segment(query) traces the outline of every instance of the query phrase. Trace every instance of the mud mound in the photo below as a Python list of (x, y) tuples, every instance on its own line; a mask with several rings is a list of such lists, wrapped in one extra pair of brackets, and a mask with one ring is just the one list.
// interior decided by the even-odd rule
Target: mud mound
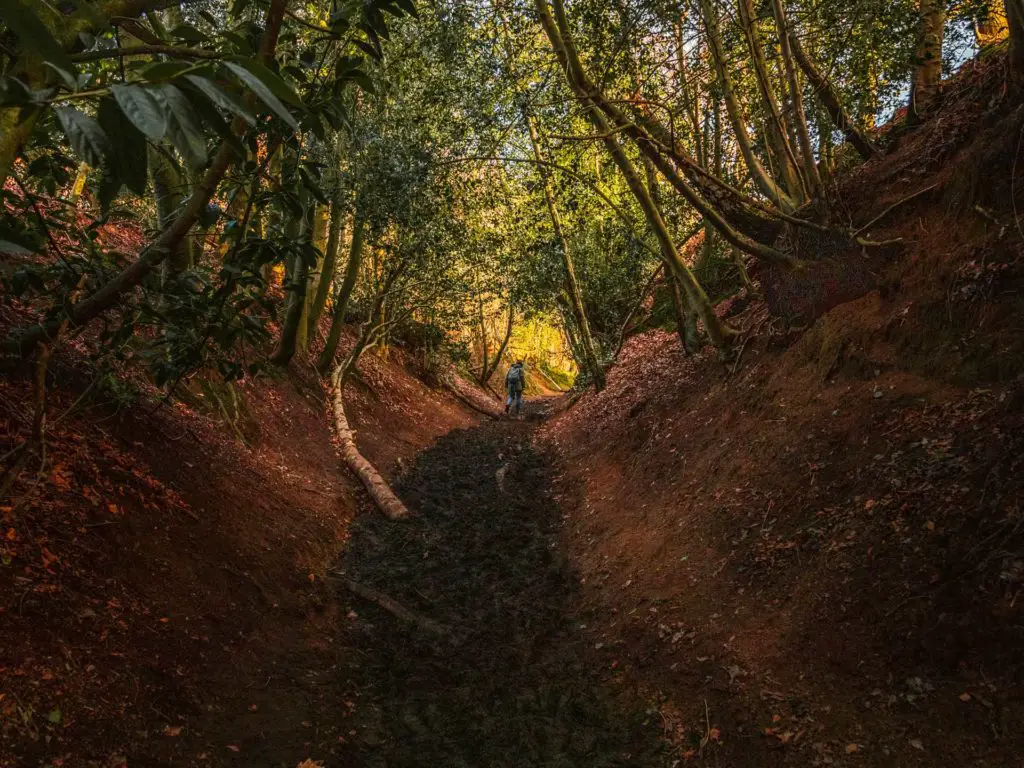
[(402, 622), (372, 603), (354, 600), (359, 616), (357, 662), (352, 671), (367, 700), (360, 705), (365, 724), (353, 757), (356, 764), (371, 766), (662, 766), (658, 727), (644, 721), (639, 703), (622, 701), (588, 660), (575, 611), (579, 589), (560, 545), (561, 512), (551, 492), (551, 472), (545, 458), (532, 450), (528, 425), (504, 422), (452, 433), (421, 455), (397, 489), (417, 515), (397, 523), (372, 514), (357, 520), (341, 568), (347, 579), (387, 594), (406, 608), (450, 629), (449, 635), (439, 637), (416, 622)]

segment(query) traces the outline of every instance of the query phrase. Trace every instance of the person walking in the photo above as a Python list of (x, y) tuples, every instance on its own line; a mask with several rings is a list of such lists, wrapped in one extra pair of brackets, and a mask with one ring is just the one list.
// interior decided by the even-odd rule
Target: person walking
[(525, 386), (525, 379), (524, 364), (521, 360), (515, 362), (510, 368), (505, 377), (505, 386), (507, 395), (505, 409), (506, 415), (511, 415), (514, 409), (515, 415), (519, 415), (522, 407), (522, 397)]

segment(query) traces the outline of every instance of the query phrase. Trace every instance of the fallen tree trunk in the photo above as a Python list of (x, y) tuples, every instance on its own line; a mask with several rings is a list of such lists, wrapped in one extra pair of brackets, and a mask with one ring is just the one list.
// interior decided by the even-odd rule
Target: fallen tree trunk
[(359, 478), (378, 507), (388, 518), (399, 519), (409, 516), (409, 511), (374, 467), (359, 451), (356, 445), (353, 432), (349, 424), (344, 410), (343, 397), (344, 383), (340, 374), (343, 366), (339, 366), (334, 377), (333, 413), (336, 433), (343, 458), (348, 466)]
[(364, 585), (346, 578), (342, 577), (343, 582), (347, 589), (356, 595), (373, 603), (401, 620), (418, 626), (430, 634), (457, 642), (457, 638), (450, 628), (441, 623), (412, 611), (380, 590)]

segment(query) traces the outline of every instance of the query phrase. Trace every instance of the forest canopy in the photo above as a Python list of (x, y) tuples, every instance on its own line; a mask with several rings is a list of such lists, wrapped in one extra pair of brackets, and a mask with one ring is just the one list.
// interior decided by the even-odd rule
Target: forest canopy
[[(876, 246), (851, 231), (833, 196), (835, 174), (878, 155), (899, 131), (927, 119), (941, 97), (941, 83), (967, 55), (1009, 47), (1021, 59), (1022, 2), (731, 0), (436, 0), (305, 0), (75, 0), (58, 4), (7, 0), (0, 11), (0, 171), (4, 202), (0, 222), (5, 298), (20, 319), (2, 346), (7, 358), (27, 357), (63, 335), (90, 329), (98, 359), (144, 359), (159, 386), (171, 388), (203, 368), (233, 380), (301, 357), (343, 381), (366, 349), (400, 343), (416, 350), (428, 365), (455, 360), (485, 383), (512, 353), (530, 354), (554, 381), (579, 369), (579, 384), (601, 385), (626, 336), (652, 324), (676, 328), (688, 352), (708, 343), (727, 351), (737, 333), (714, 309), (721, 300), (759, 292), (761, 274), (799, 272), (826, 253)], [(355, 347), (337, 360), (346, 322), (357, 327)]]

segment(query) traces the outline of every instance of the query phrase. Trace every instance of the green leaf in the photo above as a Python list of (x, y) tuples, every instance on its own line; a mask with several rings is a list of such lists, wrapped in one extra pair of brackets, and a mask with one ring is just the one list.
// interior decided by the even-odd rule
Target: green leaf
[(176, 86), (164, 83), (154, 88), (156, 94), (166, 107), (168, 118), (167, 137), (192, 168), (200, 168), (206, 163), (207, 157), (206, 139), (200, 121), (188, 99)]
[(282, 101), (300, 109), (304, 108), (304, 104), (292, 88), (278, 75), (259, 62), (242, 57), (235, 56), (231, 58), (231, 63), (239, 65), (253, 74), (262, 82)]
[(213, 128), (217, 135), (225, 142), (229, 144), (240, 159), (244, 159), (247, 154), (245, 147), (238, 136), (232, 131), (231, 127), (224, 119), (221, 114), (203, 94), (189, 86), (185, 91), (191, 98), (191, 105), (209, 126)]
[(237, 96), (222, 89), (209, 78), (196, 74), (189, 74), (184, 77), (197, 88), (215, 104), (225, 110), (242, 118), (251, 125), (255, 125), (256, 119)]
[(97, 196), (102, 216), (107, 216), (112, 203), (119, 195), (123, 184), (117, 172), (110, 168), (104, 168), (97, 189)]
[(160, 103), (149, 89), (136, 85), (112, 85), (110, 91), (126, 116), (144, 135), (155, 141), (159, 141), (166, 135), (168, 120)]
[(172, 37), (182, 40), (189, 43), (199, 43), (204, 41), (206, 37), (202, 32), (193, 26), (186, 24), (181, 24), (172, 29), (170, 33)]
[(0, 253), (4, 253), (22, 255), (32, 254), (34, 251), (22, 245), (14, 243), (0, 238)]
[(285, 106), (275, 95), (265, 83), (244, 66), (233, 62), (224, 62), (226, 66), (246, 85), (277, 115), (296, 131), (300, 130), (298, 123)]
[(99, 167), (112, 150), (108, 138), (97, 121), (74, 108), (65, 106), (56, 108), (55, 113), (70, 143), (78, 156), (90, 166)]
[(362, 90), (371, 95), (376, 94), (376, 89), (370, 77), (364, 72), (360, 70), (354, 70), (346, 75), (346, 78), (358, 84)]
[(316, 201), (324, 205), (329, 205), (330, 201), (319, 185), (317, 181), (306, 167), (300, 166), (298, 170), (299, 175), (307, 189), (308, 189)]
[(168, 61), (155, 64), (145, 69), (142, 73), (143, 77), (151, 82), (155, 82), (172, 79), (186, 70), (190, 69), (190, 65), (182, 62)]
[(48, 713), (48, 721), (53, 724), (59, 724), (62, 720), (62, 714), (61, 709), (57, 708)]
[(113, 99), (105, 98), (100, 101), (97, 113), (99, 123), (116, 149), (110, 159), (110, 169), (119, 181), (140, 197), (145, 195), (147, 183), (147, 155), (145, 138), (125, 115)]
[(420, 18), (414, 0), (396, 0), (396, 4), (408, 14), (414, 18)]
[(45, 25), (23, 0), (5, 0), (0, 7), (0, 15), (8, 28), (16, 34), (21, 42), (22, 49), (40, 55), (43, 60), (52, 62), (62, 69), (75, 73), (75, 67), (61, 45), (51, 34)]
[(69, 91), (75, 92), (78, 88), (78, 79), (74, 74), (58, 66), (52, 62), (46, 61), (44, 65), (50, 68), (63, 80)]

